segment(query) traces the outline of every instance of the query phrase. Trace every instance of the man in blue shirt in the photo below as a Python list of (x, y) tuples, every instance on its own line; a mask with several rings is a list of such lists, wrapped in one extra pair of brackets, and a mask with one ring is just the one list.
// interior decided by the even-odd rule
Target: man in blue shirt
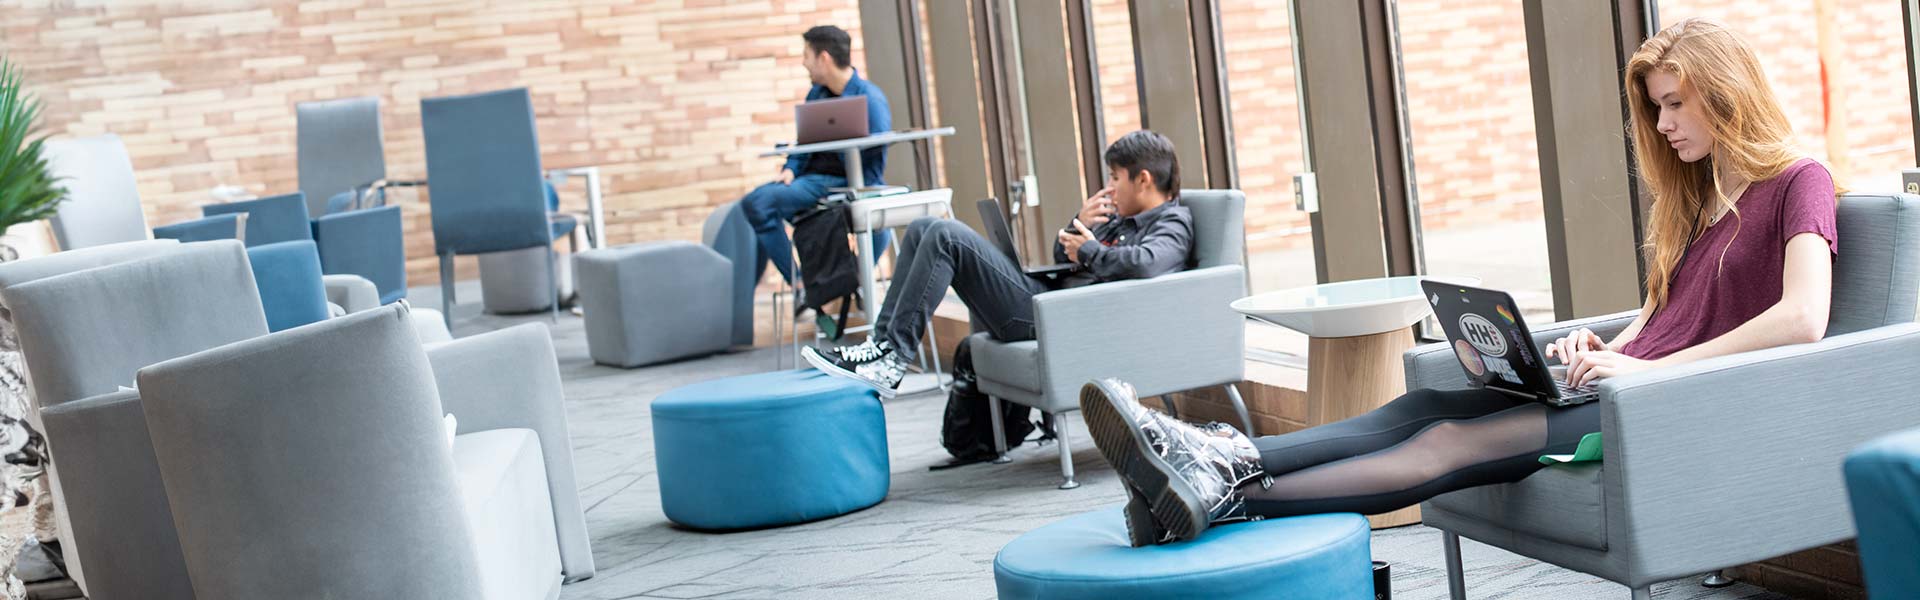
[[(785, 222), (810, 209), (833, 188), (848, 186), (840, 152), (790, 155), (775, 179), (747, 194), (741, 202), (744, 214), (756, 233), (760, 245), (785, 280), (793, 282), (792, 244), (785, 230)], [(803, 62), (813, 85), (805, 97), (806, 101), (863, 95), (867, 100), (869, 132), (878, 133), (892, 130), (888, 101), (880, 88), (861, 78), (850, 62), (851, 39), (848, 33), (837, 26), (816, 26), (804, 33)], [(861, 150), (862, 173), (866, 186), (882, 185), (887, 149), (882, 146)], [(891, 236), (884, 230), (875, 234), (875, 257), (883, 252)], [(763, 263), (756, 268), (756, 277), (764, 267)]]

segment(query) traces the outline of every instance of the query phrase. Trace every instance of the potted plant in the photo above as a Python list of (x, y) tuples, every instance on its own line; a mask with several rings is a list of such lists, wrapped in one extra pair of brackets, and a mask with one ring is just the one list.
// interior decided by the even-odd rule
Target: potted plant
[[(33, 222), (50, 217), (66, 195), (41, 153), (44, 136), (36, 136), (41, 106), (38, 100), (24, 90), (24, 72), (6, 56), (0, 54), (0, 233), (17, 224)], [(42, 438), (24, 421), (26, 411), (24, 369), (12, 323), (0, 318), (0, 453), (5, 453), (0, 465), (0, 511), (23, 508), (35, 496), (40, 496), (39, 503), (50, 508), (43, 483), (36, 484), (45, 464)], [(14, 567), (27, 532), (0, 530), (0, 598), (23, 598), (24, 592)], [(0, 240), (0, 262), (17, 259), (18, 252)], [(36, 521), (48, 521), (51, 511), (40, 510), (47, 513)]]
[[(5, 56), (0, 56), (0, 233), (13, 225), (37, 221), (52, 216), (57, 206), (65, 197), (65, 191), (49, 171), (47, 162), (41, 153), (44, 136), (36, 137), (41, 106), (38, 100), (23, 89), (24, 71)], [(18, 256), (13, 248), (0, 243), (0, 261), (11, 260)]]

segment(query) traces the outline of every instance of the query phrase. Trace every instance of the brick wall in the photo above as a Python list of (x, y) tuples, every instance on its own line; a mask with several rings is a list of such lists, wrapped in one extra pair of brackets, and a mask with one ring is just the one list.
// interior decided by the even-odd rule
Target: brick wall
[[(425, 176), (419, 99), (521, 86), (531, 90), (545, 167), (602, 165), (609, 238), (614, 244), (657, 239), (699, 239), (701, 223), (715, 205), (733, 199), (774, 173), (779, 160), (755, 158), (758, 150), (792, 138), (791, 109), (808, 86), (800, 60), (800, 33), (814, 24), (837, 23), (854, 33), (856, 66), (861, 60), (855, 0), (695, 0), (642, 3), (602, 0), (529, 2), (340, 0), (300, 3), (118, 1), (107, 3), (34, 3), (0, 10), (0, 49), (28, 68), (29, 83), (47, 104), (46, 129), (55, 135), (119, 134), (129, 145), (150, 224), (194, 218), (216, 184), (241, 185), (254, 194), (286, 193), (297, 189), (294, 104), (310, 100), (374, 94), (382, 99), (389, 173), (395, 179)], [(405, 206), (410, 277), (417, 284), (437, 279), (424, 196)], [(567, 208), (584, 208), (584, 187), (572, 182)]]
[[(838, 23), (854, 31), (860, 64), (855, 0), (694, 0), (636, 5), (611, 1), (500, 3), (452, 0), (426, 3), (346, 0), (300, 3), (185, 3), (129, 0), (110, 3), (37, 3), (0, 10), (0, 48), (28, 66), (31, 85), (48, 103), (48, 131), (62, 135), (120, 134), (130, 145), (152, 224), (193, 217), (215, 184), (238, 184), (259, 195), (292, 191), (296, 183), (293, 105), (299, 101), (372, 94), (383, 98), (390, 173), (396, 178), (424, 175), (418, 99), (525, 85), (533, 94), (546, 166), (603, 165), (611, 242), (696, 238), (707, 213), (764, 180), (779, 162), (755, 157), (757, 150), (792, 136), (789, 108), (805, 90), (797, 34), (815, 23)], [(1519, 9), (1508, 1), (1402, 0), (1399, 10), (1423, 220), (1430, 230), (1541, 218), (1539, 180), (1524, 38)], [(1256, 253), (1306, 245), (1306, 215), (1291, 210), (1291, 174), (1302, 170), (1287, 10), (1282, 0), (1224, 2), (1222, 18), (1240, 177), (1249, 197), (1249, 248)], [(1833, 65), (1832, 80), (1847, 85), (1848, 155), (1855, 187), (1875, 187), (1914, 162), (1897, 2), (1839, 0), (1837, 31), (1846, 32), (1845, 61)], [(1811, 3), (1790, 1), (1666, 0), (1663, 18), (1711, 14), (1746, 35), (1756, 45), (1808, 153), (1827, 157)], [(1107, 138), (1139, 127), (1127, 0), (1092, 0)], [(401, 191), (406, 207), (411, 275), (417, 283), (435, 279), (425, 200)], [(563, 190), (570, 208), (582, 206), (580, 183)]]

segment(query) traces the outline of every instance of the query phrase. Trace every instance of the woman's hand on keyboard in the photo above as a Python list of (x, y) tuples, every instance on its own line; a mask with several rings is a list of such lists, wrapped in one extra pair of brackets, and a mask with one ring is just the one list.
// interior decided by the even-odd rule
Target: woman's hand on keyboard
[(1576, 357), (1581, 353), (1591, 351), (1602, 351), (1609, 350), (1604, 341), (1597, 334), (1586, 328), (1580, 328), (1569, 335), (1558, 339), (1546, 347), (1544, 351), (1547, 357), (1558, 357), (1562, 364), (1571, 365)]
[(1651, 369), (1656, 366), (1656, 362), (1636, 358), (1608, 350), (1591, 350), (1577, 353), (1569, 365), (1567, 383), (1569, 387), (1580, 387), (1592, 384), (1598, 380)]

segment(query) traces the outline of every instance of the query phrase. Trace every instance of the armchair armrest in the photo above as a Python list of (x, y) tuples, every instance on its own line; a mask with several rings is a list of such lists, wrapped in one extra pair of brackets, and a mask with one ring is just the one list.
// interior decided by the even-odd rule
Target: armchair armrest
[[(1427, 388), (1442, 390), (1464, 389), (1469, 385), (1449, 344), (1442, 342), (1417, 346), (1403, 354), (1407, 390)], [(1613, 314), (1563, 321), (1531, 329), (1536, 345), (1543, 346), (1581, 327), (1589, 328), (1604, 338), (1611, 338), (1630, 325), (1639, 312), (1635, 310)]]
[(1042, 390), (1052, 398), (1077, 398), (1079, 387), (1096, 378), (1116, 377), (1132, 383), (1142, 397), (1241, 381), (1244, 375), (1245, 337), (1244, 317), (1230, 308), (1229, 304), (1245, 295), (1244, 268), (1238, 265), (1223, 265), (1146, 279), (1114, 282), (1041, 294), (1034, 297)]
[(173, 239), (182, 242), (193, 242), (230, 239), (244, 241), (246, 213), (228, 213), (164, 225), (153, 228), (154, 238)]
[(565, 413), (563, 390), (551, 338), (543, 324), (528, 324), (426, 346), (444, 410), (456, 416), (459, 434), (505, 428), (528, 428), (538, 433), (547, 475), (563, 569), (567, 582), (592, 577), (594, 565), (575, 478), (571, 440)]
[(312, 222), (313, 237), (318, 249), (323, 273), (360, 275), (373, 283), (379, 293), (379, 303), (386, 304), (404, 297), (406, 292), (405, 257), (401, 208), (396, 205), (328, 214)]
[(1748, 562), (1846, 539), (1854, 535), (1842, 473), (1842, 460), (1850, 449), (1870, 439), (1920, 422), (1920, 404), (1912, 401), (1920, 373), (1902, 366), (1903, 358), (1920, 355), (1920, 324), (1904, 323), (1802, 344), (1727, 356), (1605, 380), (1600, 384), (1605, 460), (1604, 480), (1609, 507), (1610, 540), (1631, 547), (1626, 570), (1636, 582), (1655, 581)]
[(347, 314), (380, 306), (378, 291), (372, 282), (358, 275), (346, 274), (337, 275), (323, 275), (322, 279), (328, 302), (340, 306)]

